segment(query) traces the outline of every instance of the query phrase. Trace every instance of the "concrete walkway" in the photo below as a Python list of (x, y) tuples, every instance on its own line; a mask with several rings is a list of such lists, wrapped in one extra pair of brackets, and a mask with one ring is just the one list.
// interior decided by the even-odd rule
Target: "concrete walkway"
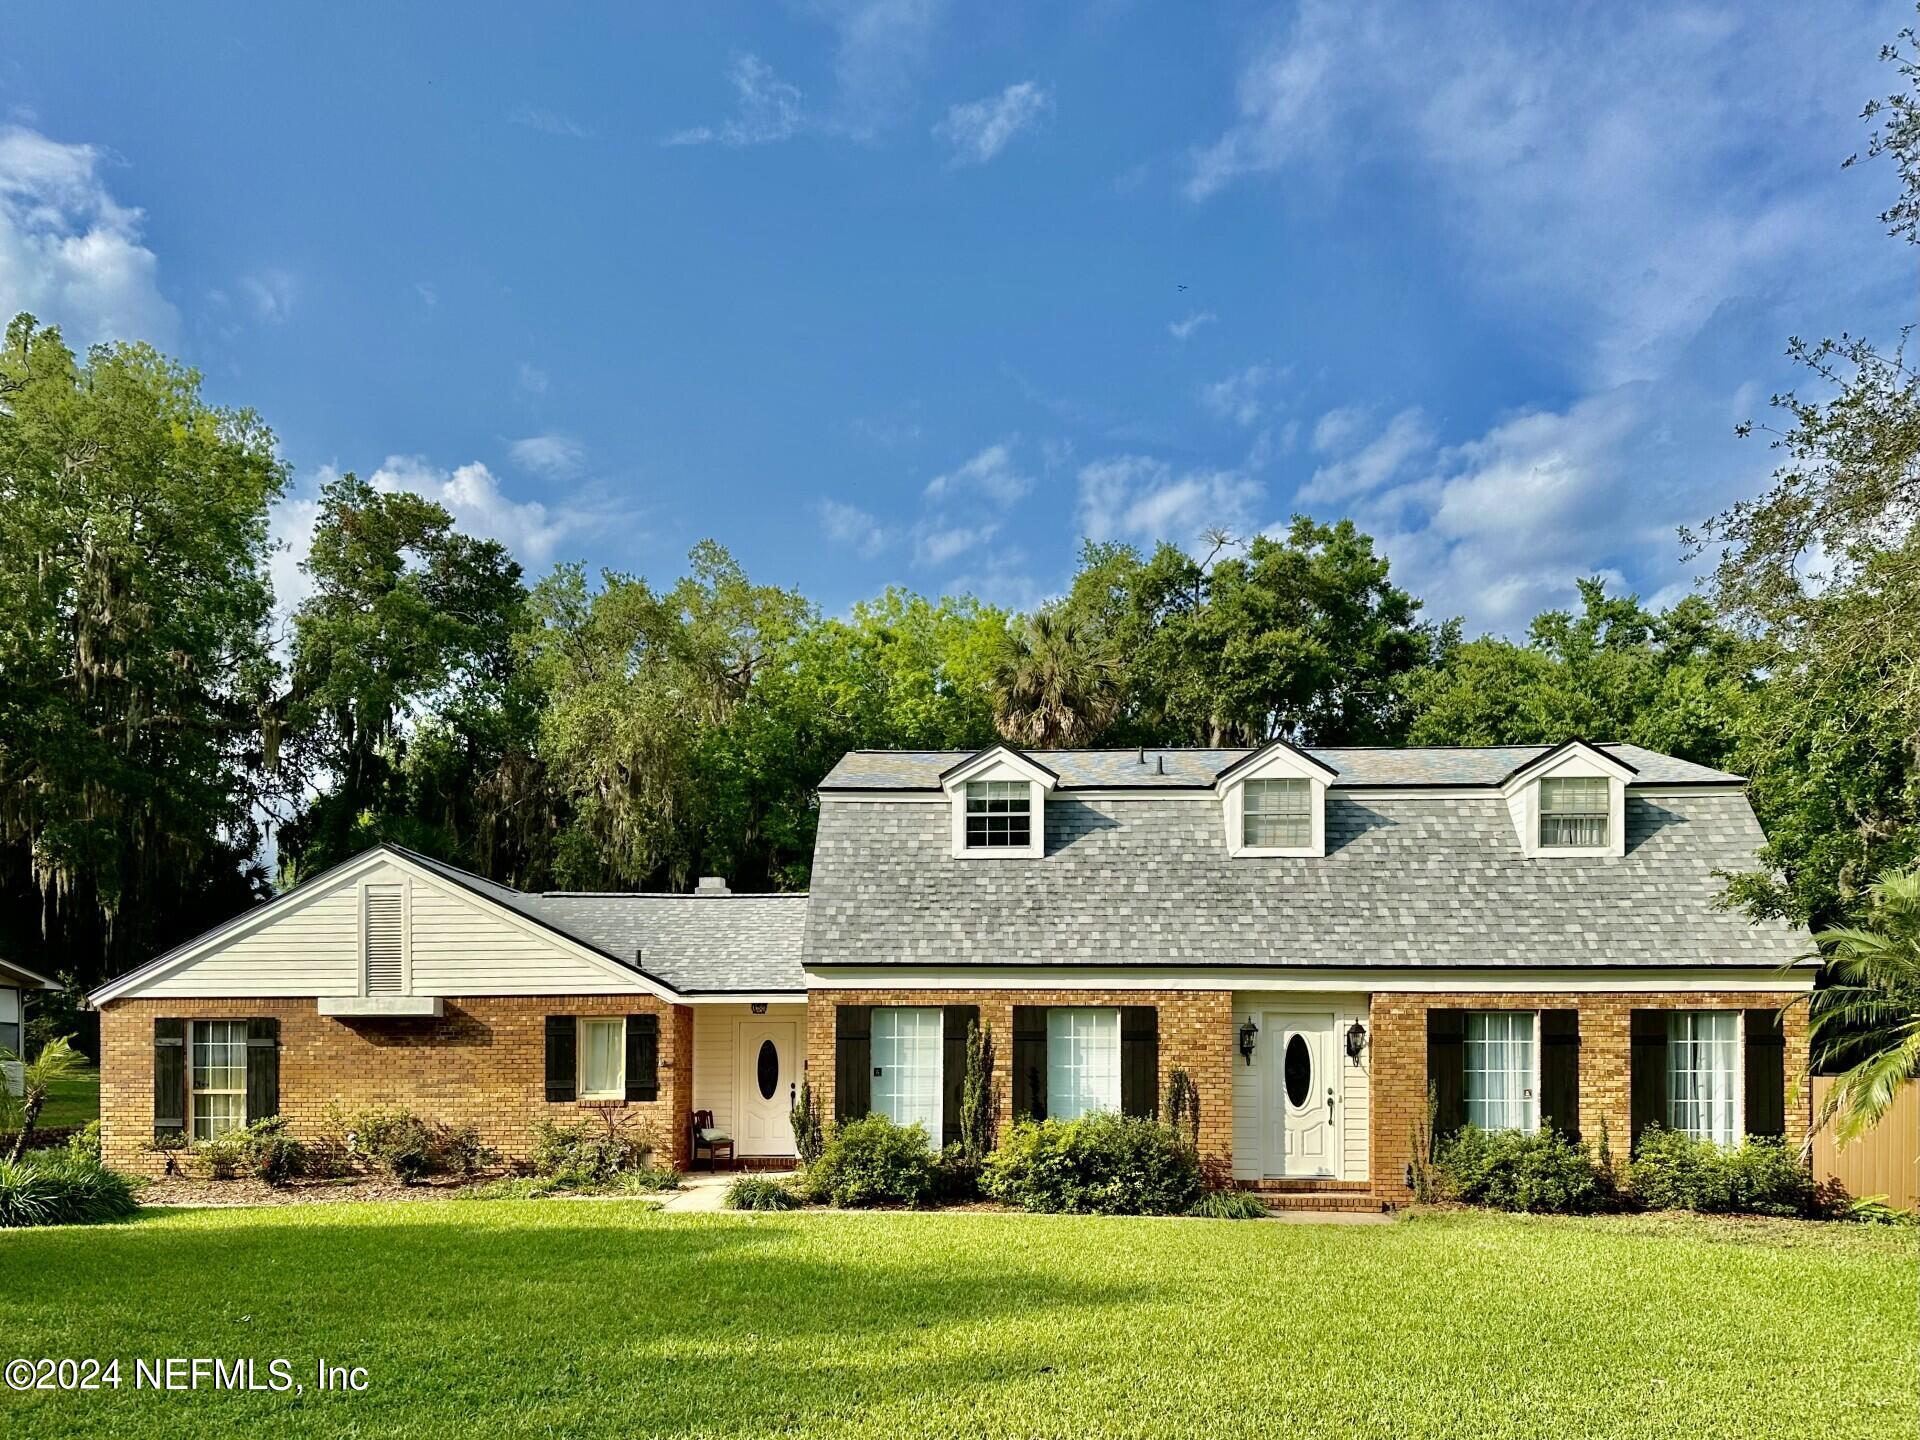
[[(664, 1193), (661, 1197), (661, 1210), (666, 1213), (708, 1213), (722, 1210), (724, 1197), (728, 1187), (737, 1176), (733, 1173), (701, 1173), (684, 1176), (679, 1190)], [(766, 1179), (785, 1179), (791, 1172), (739, 1172), (752, 1173)]]

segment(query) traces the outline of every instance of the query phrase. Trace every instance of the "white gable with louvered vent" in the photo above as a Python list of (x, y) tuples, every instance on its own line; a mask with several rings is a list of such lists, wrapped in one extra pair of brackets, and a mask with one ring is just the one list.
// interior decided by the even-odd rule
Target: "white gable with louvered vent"
[(623, 964), (391, 851), (377, 850), (358, 857), (95, 992), (94, 1004), (121, 997), (315, 997), (331, 1013), (354, 1013), (339, 1003), (359, 999), (373, 1008), (357, 1013), (414, 1013), (409, 1001), (458, 996), (614, 993), (669, 994), (664, 988)]

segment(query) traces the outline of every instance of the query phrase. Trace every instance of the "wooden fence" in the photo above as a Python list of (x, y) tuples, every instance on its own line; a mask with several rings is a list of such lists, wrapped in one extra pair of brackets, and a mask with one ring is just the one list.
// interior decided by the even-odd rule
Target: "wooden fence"
[[(1901, 1088), (1888, 1115), (1872, 1130), (1844, 1147), (1837, 1146), (1830, 1125), (1815, 1136), (1813, 1151), (1814, 1172), (1817, 1180), (1837, 1179), (1855, 1199), (1884, 1194), (1889, 1204), (1901, 1208), (1920, 1207), (1920, 1083), (1911, 1083)], [(1827, 1077), (1814, 1077), (1813, 1089), (1816, 1114), (1824, 1102), (1833, 1081)]]

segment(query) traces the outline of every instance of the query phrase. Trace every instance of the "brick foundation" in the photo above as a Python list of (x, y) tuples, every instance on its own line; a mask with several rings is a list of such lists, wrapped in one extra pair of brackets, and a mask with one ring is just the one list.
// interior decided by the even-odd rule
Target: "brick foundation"
[(369, 1106), (401, 1106), (429, 1120), (477, 1127), (485, 1142), (509, 1158), (525, 1157), (535, 1123), (544, 1118), (563, 1124), (586, 1113), (574, 1102), (550, 1104), (544, 1099), (544, 1018), (549, 1014), (602, 1015), (649, 1013), (660, 1015), (659, 1100), (623, 1106), (623, 1113), (652, 1126), (667, 1158), (684, 1168), (687, 1148), (686, 1119), (692, 1108), (692, 1009), (639, 995), (449, 998), (441, 1020), (346, 1020), (320, 1016), (313, 998), (235, 999), (131, 999), (108, 1002), (101, 1014), (102, 1135), (104, 1156), (113, 1166), (156, 1174), (165, 1163), (152, 1149), (153, 1020), (275, 1017), (280, 1030), (280, 1108), (298, 1135), (309, 1137), (319, 1129), (331, 1102), (348, 1111)]
[[(1631, 1139), (1631, 1012), (1640, 1009), (1776, 1009), (1802, 997), (1790, 992), (1414, 994), (1377, 992), (1371, 997), (1371, 1052), (1372, 1072), (1370, 1168), (1376, 1195), (1403, 1202), (1412, 1196), (1406, 1180), (1414, 1127), (1425, 1125), (1427, 1088), (1427, 1012), (1431, 1009), (1533, 1010), (1570, 1009), (1578, 1011), (1580, 1039), (1578, 1083), (1582, 1138), (1596, 1142), (1604, 1117), (1616, 1163), (1625, 1162)], [(1784, 1137), (1791, 1146), (1803, 1143), (1809, 1130), (1811, 1098), (1804, 1087), (1794, 1095), (1795, 1080), (1806, 1072), (1808, 1053), (1806, 1006), (1793, 1005), (1784, 1020), (1786, 1084), (1789, 1088)]]
[(1200, 1149), (1207, 1154), (1230, 1158), (1233, 1132), (1232, 1077), (1234, 1027), (1231, 991), (955, 990), (813, 990), (808, 996), (808, 1077), (824, 1116), (832, 1116), (836, 1044), (835, 1005), (906, 1006), (977, 1005), (982, 1024), (991, 1028), (994, 1039), (994, 1086), (1003, 1127), (1012, 1117), (1012, 1019), (1015, 1006), (1103, 1006), (1154, 1005), (1158, 1010), (1158, 1065), (1160, 1094), (1164, 1096), (1172, 1069), (1186, 1069), (1200, 1097)]

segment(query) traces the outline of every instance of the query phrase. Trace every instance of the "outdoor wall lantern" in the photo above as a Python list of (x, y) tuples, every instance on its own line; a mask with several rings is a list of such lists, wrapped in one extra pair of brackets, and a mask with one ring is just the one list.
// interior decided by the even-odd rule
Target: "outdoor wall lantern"
[(1366, 1032), (1364, 1027), (1357, 1019), (1345, 1033), (1345, 1050), (1350, 1060), (1358, 1062), (1366, 1044)]
[(1254, 1042), (1259, 1029), (1250, 1017), (1243, 1023), (1238, 1032), (1239, 1042), (1239, 1052), (1246, 1063), (1250, 1066), (1254, 1051)]

